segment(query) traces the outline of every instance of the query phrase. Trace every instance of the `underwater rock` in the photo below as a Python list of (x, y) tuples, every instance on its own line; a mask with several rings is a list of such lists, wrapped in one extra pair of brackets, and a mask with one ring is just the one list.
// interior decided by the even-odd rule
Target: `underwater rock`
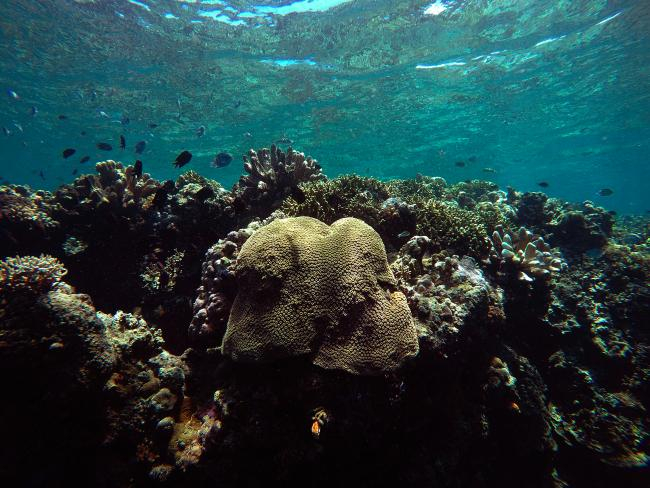
[(388, 268), (384, 247), (379, 236), (366, 224), (354, 218), (342, 219), (329, 226), (313, 218), (298, 217), (277, 220), (257, 231), (243, 246), (238, 256), (235, 271), (239, 290), (232, 307), (222, 347), (223, 353), (237, 361), (270, 361), (288, 357), (309, 354), (313, 363), (326, 369), (341, 369), (354, 374), (370, 374), (393, 370), (418, 352), (417, 339), (405, 298), (396, 288), (395, 279)]
[(552, 234), (550, 239), (553, 243), (577, 252), (583, 252), (587, 250), (604, 246), (612, 234), (614, 217), (603, 208), (594, 206), (591, 202), (586, 201), (581, 205), (571, 206), (555, 215), (550, 223), (550, 227)]

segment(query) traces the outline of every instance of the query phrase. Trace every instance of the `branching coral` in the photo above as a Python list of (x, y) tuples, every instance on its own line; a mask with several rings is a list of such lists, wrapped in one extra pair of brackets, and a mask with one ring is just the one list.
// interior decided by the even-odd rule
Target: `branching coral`
[(57, 193), (57, 201), (67, 208), (81, 206), (81, 210), (92, 211), (99, 209), (109, 209), (120, 212), (125, 211), (133, 211), (148, 204), (160, 186), (160, 183), (153, 179), (146, 172), (141, 176), (136, 175), (134, 167), (129, 165), (125, 170), (123, 164), (109, 160), (96, 164), (97, 175), (84, 175), (78, 178), (72, 185), (62, 187)]
[(417, 205), (417, 233), (429, 237), (437, 250), (444, 250), (448, 249), (459, 255), (467, 255), (477, 258), (485, 257), (489, 251), (489, 241), (484, 224), (476, 213), (462, 209), (452, 203), (442, 202), (434, 200), (428, 200)]
[(354, 217), (362, 220), (374, 228), (378, 228), (381, 218), (381, 203), (389, 197), (388, 187), (384, 183), (372, 178), (366, 178), (355, 175), (345, 175), (333, 180), (321, 181), (300, 185), (301, 195), (287, 198), (280, 209), (290, 216), (310, 216), (328, 224), (345, 217)]
[(428, 200), (433, 198), (440, 199), (445, 195), (447, 184), (443, 178), (418, 175), (415, 179), (399, 180), (392, 180), (387, 183), (391, 196), (399, 198), (410, 202), (415, 199), (420, 200)]
[(549, 279), (553, 273), (560, 272), (565, 265), (558, 250), (551, 249), (541, 236), (534, 235), (522, 226), (516, 234), (505, 232), (502, 227), (498, 227), (493, 233), (491, 241), (492, 245), (490, 260), (498, 264), (499, 270), (506, 273), (515, 272), (519, 280), (531, 282), (535, 279)]
[(22, 293), (39, 294), (47, 292), (60, 282), (67, 272), (62, 263), (55, 258), (47, 255), (39, 256), (24, 256), (8, 257), (0, 262), (0, 293), (5, 294)]
[(248, 157), (244, 157), (244, 168), (247, 174), (240, 177), (239, 182), (233, 187), (233, 193), (236, 197), (236, 206), (249, 206), (260, 207), (265, 205), (271, 206), (290, 194), (300, 183), (321, 180), (325, 178), (318, 162), (310, 157), (305, 157), (304, 153), (294, 151), (290, 146), (286, 153), (273, 144), (270, 150), (265, 148), (258, 151), (250, 150)]
[(30, 188), (23, 186), (0, 186), (0, 222), (4, 226), (7, 222), (11, 224), (22, 224), (33, 230), (34, 229), (48, 230), (58, 227), (59, 223), (52, 219), (50, 212), (50, 208), (52, 196), (49, 192), (41, 191), (32, 192)]

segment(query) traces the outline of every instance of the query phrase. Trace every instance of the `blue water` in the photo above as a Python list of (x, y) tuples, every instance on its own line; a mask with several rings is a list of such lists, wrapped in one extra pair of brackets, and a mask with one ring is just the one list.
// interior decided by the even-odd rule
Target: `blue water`
[[(191, 168), (230, 187), (242, 171), (239, 156), (252, 147), (262, 147), (282, 138), (292, 139), (293, 146), (319, 159), (328, 177), (352, 172), (384, 179), (413, 177), (417, 173), (444, 177), (450, 182), (478, 178), (533, 191), (541, 180), (550, 183), (544, 192), (571, 201), (590, 200), (622, 213), (642, 213), (650, 209), (650, 164), (650, 1), (396, 1), (350, 0), (219, 2), (54, 0), (43, 2), (4, 0), (0, 6), (0, 123), (10, 134), (1, 133), (0, 174), (4, 180), (49, 189), (73, 179), (72, 171), (91, 172), (94, 162), (105, 159), (135, 161), (134, 144), (143, 139), (148, 145), (141, 157), (146, 171), (159, 179), (173, 178)], [(235, 154), (235, 161), (226, 168), (213, 169), (209, 162), (221, 150)], [(193, 162), (179, 171), (171, 163), (182, 149), (194, 153)], [(96, 142), (112, 143), (112, 152), (96, 150)], [(66, 148), (77, 149), (72, 157), (63, 160), (61, 153)], [(126, 136), (127, 150), (119, 150), (119, 135)], [(606, 198), (596, 192), (607, 187), (615, 192)], [(201, 124), (207, 128), (203, 138), (194, 133)], [(92, 158), (87, 164), (78, 163), (85, 154)]]

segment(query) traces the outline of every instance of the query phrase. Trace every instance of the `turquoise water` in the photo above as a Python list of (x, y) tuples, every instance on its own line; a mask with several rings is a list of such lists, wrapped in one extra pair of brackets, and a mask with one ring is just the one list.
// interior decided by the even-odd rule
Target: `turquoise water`
[[(293, 146), (317, 158), (329, 177), (352, 172), (386, 179), (412, 177), (417, 173), (441, 176), (451, 182), (479, 178), (534, 191), (541, 180), (550, 183), (545, 193), (573, 201), (590, 200), (623, 213), (641, 213), (650, 209), (648, 152), (650, 140), (650, 1), (377, 1), (369, 0), (263, 1), (129, 1), (55, 0), (34, 2), (7, 0), (0, 3), (0, 123), (10, 134), (1, 134), (0, 175), (7, 181), (51, 189), (74, 178), (72, 172), (91, 172), (95, 161), (114, 159), (129, 163), (142, 158), (145, 170), (158, 179), (172, 178), (191, 168), (230, 187), (242, 171), (239, 156), (252, 147), (262, 147), (281, 139), (292, 139)], [(236, 156), (226, 168), (211, 168), (212, 157), (223, 150)], [(171, 163), (183, 149), (193, 152), (192, 162), (178, 171)], [(142, 156), (135, 155), (134, 145), (142, 139), (148, 143)], [(110, 142), (113, 151), (98, 151), (97, 142)], [(63, 160), (61, 153), (65, 148), (76, 148), (75, 155)], [(596, 192), (607, 187), (615, 192), (606, 198)], [(119, 150), (119, 135), (126, 137), (127, 149)], [(201, 125), (207, 129), (201, 138), (195, 132)], [(78, 163), (87, 154), (90, 162)]]

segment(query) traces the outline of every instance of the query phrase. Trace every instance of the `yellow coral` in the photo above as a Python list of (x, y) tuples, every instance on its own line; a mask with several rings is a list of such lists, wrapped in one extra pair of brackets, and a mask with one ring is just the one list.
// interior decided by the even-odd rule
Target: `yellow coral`
[(236, 272), (240, 290), (234, 302), (222, 346), (223, 352), (235, 360), (261, 361), (311, 353), (313, 363), (327, 369), (340, 369), (356, 374), (368, 374), (397, 369), (405, 359), (418, 353), (417, 337), (405, 296), (396, 290), (396, 282), (387, 265), (385, 249), (379, 235), (369, 226), (356, 218), (344, 218), (329, 226), (309, 216), (277, 220), (257, 231), (244, 245), (238, 256)]

